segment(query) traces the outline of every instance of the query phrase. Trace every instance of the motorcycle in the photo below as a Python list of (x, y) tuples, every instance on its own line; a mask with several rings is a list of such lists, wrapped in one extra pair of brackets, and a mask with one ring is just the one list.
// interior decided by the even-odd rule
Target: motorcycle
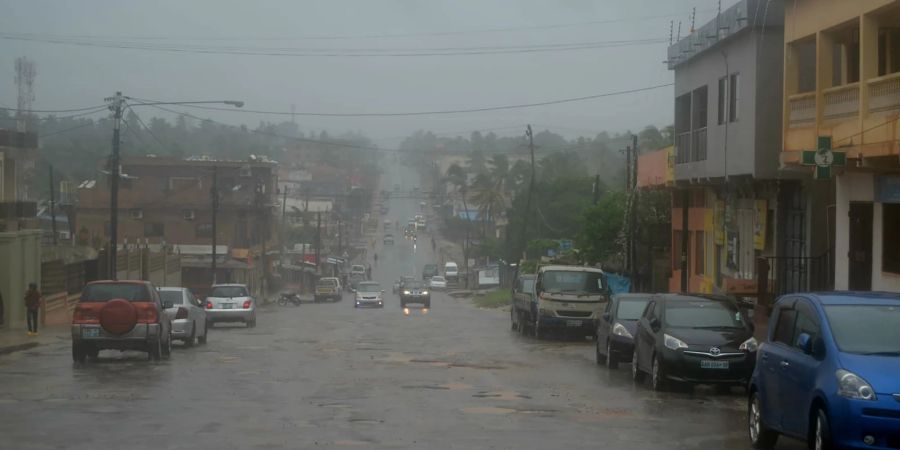
[(280, 306), (286, 306), (290, 303), (292, 303), (296, 306), (301, 306), (301, 300), (299, 295), (295, 293), (290, 293), (284, 292), (280, 294), (280, 295), (276, 303)]

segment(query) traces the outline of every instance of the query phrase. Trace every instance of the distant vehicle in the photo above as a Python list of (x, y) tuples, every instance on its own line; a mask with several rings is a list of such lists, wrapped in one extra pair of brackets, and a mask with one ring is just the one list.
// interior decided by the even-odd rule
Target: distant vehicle
[(661, 294), (653, 297), (647, 305), (637, 326), (632, 361), (632, 375), (635, 380), (640, 380), (649, 373), (651, 390), (665, 390), (672, 381), (691, 384), (747, 385), (753, 372), (756, 361), (757, 343), (753, 336), (753, 327), (736, 302), (730, 297), (710, 295)]
[(433, 290), (447, 289), (447, 283), (446, 279), (442, 276), (437, 275), (432, 277), (428, 281), (428, 286)]
[(532, 308), (537, 304), (531, 300), (534, 293), (534, 284), (536, 275), (532, 274), (520, 274), (514, 282), (512, 292), (512, 299), (510, 311), (511, 327), (512, 331), (519, 331), (524, 335), (527, 329), (518, 318), (525, 316), (530, 316), (532, 313)]
[(427, 203), (423, 201), (424, 202), (420, 202), (419, 207), (423, 209), (426, 208), (427, 204)]
[(411, 276), (402, 276), (396, 281), (395, 282), (393, 288), (393, 293), (395, 294), (399, 293), (402, 288), (404, 284), (415, 279), (415, 277)]
[(459, 282), (459, 274), (458, 265), (454, 262), (446, 262), (444, 268), (444, 275), (448, 282)]
[(384, 220), (383, 224), (384, 230), (387, 230), (391, 228), (392, 222), (391, 220)]
[(411, 303), (416, 304), (421, 304), (426, 308), (430, 308), (430, 293), (427, 286), (422, 281), (412, 280), (403, 284), (400, 294), (401, 307), (406, 307), (406, 305)]
[(866, 448), (876, 449), (900, 448), (900, 312), (900, 294), (875, 292), (835, 293), (786, 295), (777, 301), (770, 319), (767, 338), (758, 351), (756, 367), (749, 386), (748, 427), (752, 447), (760, 449), (772, 449), (780, 434), (806, 441), (823, 449)]
[(165, 308), (174, 306), (162, 301), (155, 286), (148, 281), (95, 281), (86, 285), (74, 310), (71, 328), (72, 340), (72, 358), (77, 363), (83, 363), (87, 357), (96, 358), (101, 350), (106, 349), (147, 351), (149, 359), (156, 361), (163, 357), (168, 358), (171, 353), (171, 321), (165, 313)]
[(439, 275), (439, 269), (437, 264), (427, 264), (423, 266), (422, 275), (422, 279), (427, 281), (429, 279), (435, 276)]
[(380, 213), (383, 215), (388, 214), (389, 210), (389, 206), (387, 204), (383, 204), (380, 208)]
[(384, 235), (383, 242), (384, 245), (394, 245), (394, 239), (393, 234), (388, 233)]
[(360, 282), (356, 290), (354, 306), (357, 308), (362, 307), (383, 307), (384, 302), (383, 297), (384, 292), (381, 288), (380, 284), (376, 282)]
[(597, 323), (605, 304), (609, 299), (609, 292), (606, 277), (602, 270), (590, 267), (555, 265), (539, 267), (534, 284), (533, 292), (529, 299), (531, 305), (516, 308), (514, 328), (525, 327), (522, 332), (531, 334), (540, 339), (546, 337), (549, 331), (563, 331), (570, 334), (580, 334), (584, 336), (595, 336)]
[(223, 322), (243, 322), (246, 326), (251, 328), (256, 326), (256, 301), (250, 294), (246, 285), (240, 284), (220, 284), (213, 286), (206, 300), (207, 317), (211, 327), (214, 323)]
[(634, 337), (637, 327), (637, 323), (652, 296), (652, 294), (615, 294), (608, 303), (598, 323), (595, 341), (595, 352), (597, 364), (604, 364), (610, 369), (616, 369), (619, 362), (630, 362), (634, 351)]
[(164, 304), (172, 303), (172, 307), (166, 309), (167, 314), (172, 323), (172, 338), (180, 340), (187, 346), (192, 346), (195, 341), (203, 344), (207, 343), (208, 326), (207, 315), (204, 305), (189, 289), (181, 287), (160, 287), (159, 292), (160, 297)]
[(341, 284), (339, 279), (334, 277), (322, 277), (316, 283), (314, 298), (314, 302), (318, 303), (323, 300), (340, 301), (342, 298)]
[(363, 265), (352, 265), (350, 271), (350, 275), (352, 276), (356, 275), (360, 275), (364, 277), (366, 276), (366, 267)]

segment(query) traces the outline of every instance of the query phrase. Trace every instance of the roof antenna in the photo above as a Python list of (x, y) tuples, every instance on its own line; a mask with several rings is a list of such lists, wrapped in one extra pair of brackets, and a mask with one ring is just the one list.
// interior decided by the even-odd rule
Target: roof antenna
[(673, 38), (674, 24), (674, 20), (670, 20), (670, 25), (669, 42), (669, 46), (672, 46), (673, 44)]
[(690, 33), (693, 34), (695, 31), (695, 25), (696, 11), (696, 7), (692, 8), (691, 23)]
[(680, 41), (681, 25), (683, 24), (679, 21), (678, 25), (678, 29), (677, 34), (676, 41)]

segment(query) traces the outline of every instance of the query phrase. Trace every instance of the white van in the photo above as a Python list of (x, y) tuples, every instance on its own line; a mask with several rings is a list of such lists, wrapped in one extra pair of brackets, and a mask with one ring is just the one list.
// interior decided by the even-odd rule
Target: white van
[(446, 262), (444, 269), (444, 275), (447, 281), (454, 282), (458, 282), (459, 273), (458, 269), (458, 265), (454, 262)]

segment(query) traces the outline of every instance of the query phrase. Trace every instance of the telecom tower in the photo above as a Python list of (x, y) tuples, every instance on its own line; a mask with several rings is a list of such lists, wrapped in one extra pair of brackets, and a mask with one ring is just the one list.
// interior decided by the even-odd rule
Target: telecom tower
[(16, 75), (15, 80), (18, 90), (17, 117), (17, 130), (21, 132), (29, 131), (30, 112), (35, 98), (33, 88), (36, 71), (34, 63), (25, 57), (18, 57), (15, 62)]

